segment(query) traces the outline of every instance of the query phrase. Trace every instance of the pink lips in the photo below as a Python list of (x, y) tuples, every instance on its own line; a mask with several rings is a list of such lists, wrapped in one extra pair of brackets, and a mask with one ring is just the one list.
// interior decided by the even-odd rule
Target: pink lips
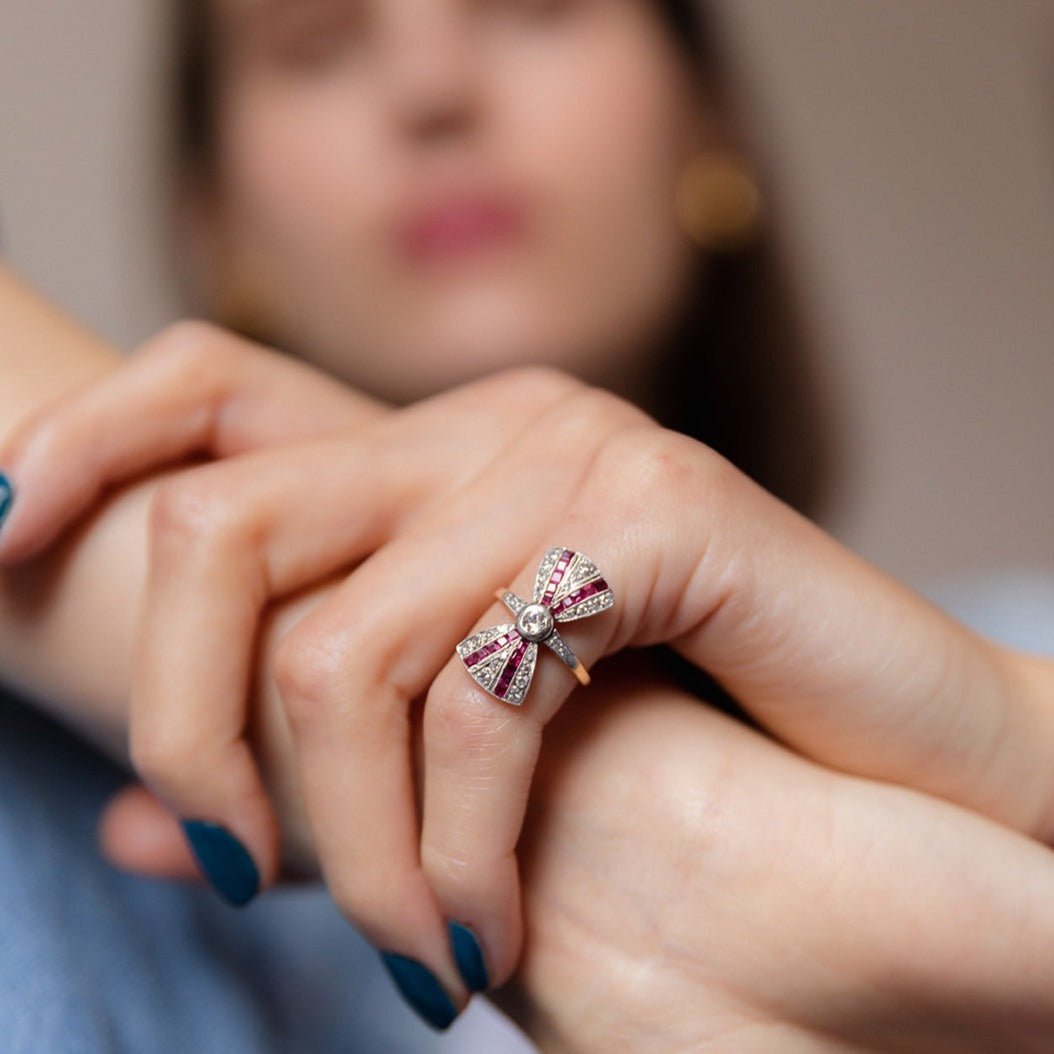
[(508, 198), (479, 194), (470, 194), (445, 198), (413, 214), (399, 228), (399, 244), (408, 257), (419, 262), (435, 262), (463, 257), (480, 249), (509, 241), (522, 233), (525, 217), (522, 209)]

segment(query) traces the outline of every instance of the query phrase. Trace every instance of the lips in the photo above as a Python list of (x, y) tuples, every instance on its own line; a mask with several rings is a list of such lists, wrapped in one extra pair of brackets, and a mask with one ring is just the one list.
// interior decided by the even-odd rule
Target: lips
[(398, 241), (404, 254), (415, 262), (432, 263), (466, 257), (483, 249), (510, 242), (522, 235), (525, 225), (524, 208), (507, 196), (479, 193), (469, 193), (449, 196), (435, 201), (411, 214), (399, 227)]

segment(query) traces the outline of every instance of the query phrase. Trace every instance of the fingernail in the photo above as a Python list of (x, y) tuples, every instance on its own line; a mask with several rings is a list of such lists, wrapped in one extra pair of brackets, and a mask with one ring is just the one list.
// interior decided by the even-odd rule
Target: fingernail
[(0, 473), (0, 524), (1, 526), (11, 507), (14, 496), (14, 489), (12, 484), (5, 474)]
[(431, 971), (415, 959), (392, 952), (382, 951), (380, 955), (387, 970), (404, 998), (428, 1024), (439, 1030), (444, 1030), (457, 1018), (458, 1012), (447, 994)]
[(447, 920), (448, 931), (453, 952), (460, 973), (467, 987), (474, 991), (484, 991), (488, 986), (489, 980), (481, 945), (474, 932), (468, 927), (452, 920)]
[(181, 825), (202, 870), (215, 890), (234, 906), (243, 906), (255, 896), (259, 888), (259, 874), (252, 857), (240, 841), (223, 826), (203, 820), (182, 820)]

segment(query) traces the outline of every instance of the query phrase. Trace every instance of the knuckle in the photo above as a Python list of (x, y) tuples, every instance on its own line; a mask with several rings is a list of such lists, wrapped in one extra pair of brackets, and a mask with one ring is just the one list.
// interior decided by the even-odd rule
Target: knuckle
[(45, 403), (23, 418), (0, 441), (0, 455), (6, 465), (29, 458), (49, 465), (64, 457), (69, 449), (82, 449), (84, 439), (77, 413), (83, 394), (99, 382), (89, 381), (84, 385), (56, 397)]
[(481, 905), (494, 904), (504, 898), (516, 883), (517, 869), (515, 850), (481, 843), (466, 832), (459, 832), (450, 840), (423, 839), (420, 850), (421, 870), (430, 889), (446, 904)]
[(192, 551), (229, 549), (242, 541), (246, 530), (243, 515), (227, 494), (207, 478), (207, 473), (191, 470), (185, 474), (163, 481), (152, 496), (149, 517), (149, 532), (152, 544), (152, 553), (163, 558), (168, 554), (179, 555)]
[(564, 408), (565, 412), (573, 412), (592, 425), (595, 430), (607, 432), (620, 428), (645, 425), (655, 429), (655, 421), (644, 410), (613, 392), (601, 387), (584, 385), (574, 398), (571, 408)]
[(6, 432), (0, 435), (0, 462), (8, 468), (23, 457), (27, 441), (32, 429), (36, 427), (38, 415), (33, 415), (25, 418)]
[(484, 885), (480, 865), (467, 854), (455, 852), (448, 848), (430, 841), (423, 841), (421, 847), (421, 861), (422, 869), (431, 886), (442, 890), (449, 894), (455, 886), (471, 900), (473, 891)]
[(185, 780), (192, 767), (202, 755), (202, 745), (196, 736), (190, 735), (169, 723), (155, 721), (145, 722), (134, 722), (130, 724), (128, 745), (130, 761), (135, 770), (145, 782), (156, 787), (172, 788), (181, 780)]
[(424, 741), (429, 745), (429, 758), (442, 770), (463, 770), (466, 765), (483, 778), (488, 778), (500, 767), (510, 747), (513, 715), (497, 709), (491, 699), (481, 697), (482, 693), (474, 691), (470, 693), (429, 693), (423, 716)]
[(615, 430), (604, 440), (595, 464), (595, 474), (604, 492), (631, 496), (634, 505), (651, 508), (656, 501), (668, 502), (673, 497), (709, 498), (714, 489), (727, 487), (733, 471), (731, 464), (707, 446), (672, 430), (652, 425)]
[(457, 399), (463, 392), (474, 400), (486, 401), (487, 405), (547, 408), (560, 402), (569, 395), (585, 387), (584, 382), (570, 373), (557, 367), (544, 364), (524, 364), (506, 367), (483, 377), (465, 388), (452, 390), (450, 396)]
[(572, 452), (590, 451), (590, 458), (596, 454), (613, 434), (628, 428), (646, 426), (653, 429), (657, 426), (642, 410), (611, 392), (604, 389), (580, 384), (577, 390), (567, 399), (558, 401), (549, 408), (538, 427), (556, 449), (576, 456)]
[(193, 318), (187, 318), (172, 323), (141, 347), (136, 355), (150, 365), (156, 358), (163, 367), (167, 381), (171, 383), (209, 389), (221, 383), (221, 379), (231, 374), (238, 358), (245, 353), (245, 346), (241, 340), (210, 321)]
[(581, 380), (568, 371), (556, 366), (545, 364), (530, 363), (506, 367), (498, 376), (499, 381), (513, 390), (517, 395), (530, 394), (542, 397), (552, 397), (571, 392), (584, 386)]
[(607, 389), (594, 386), (586, 386), (578, 395), (579, 404), (599, 419), (621, 425), (645, 425), (656, 427), (655, 420), (635, 404)]
[(6, 462), (31, 457), (39, 463), (51, 464), (62, 455), (65, 441), (70, 432), (71, 419), (66, 413), (70, 403), (64, 399), (61, 403), (44, 408), (22, 422), (4, 441), (2, 448)]
[(277, 646), (273, 658), (272, 673), (288, 717), (294, 726), (303, 725), (321, 713), (330, 712), (341, 693), (339, 687), (344, 681), (346, 660), (343, 646), (333, 637), (297, 627), (285, 636)]
[[(757, 506), (750, 501), (749, 479), (729, 461), (703, 443), (668, 428), (630, 429), (613, 435), (599, 454), (586, 508), (599, 497), (620, 522), (648, 524), (653, 533), (660, 524), (669, 540), (660, 545), (654, 532), (634, 570), (641, 588), (623, 602), (613, 635), (614, 642), (671, 640), (697, 624), (700, 617), (720, 605), (733, 612), (737, 601), (750, 595), (751, 548), (738, 543), (743, 533), (743, 516)], [(663, 604), (652, 605), (653, 596), (664, 596)]]
[(219, 338), (221, 331), (211, 322), (194, 318), (184, 318), (171, 323), (141, 346), (137, 354), (144, 357), (169, 359), (193, 365), (199, 363), (205, 358), (212, 359), (216, 349), (224, 343)]

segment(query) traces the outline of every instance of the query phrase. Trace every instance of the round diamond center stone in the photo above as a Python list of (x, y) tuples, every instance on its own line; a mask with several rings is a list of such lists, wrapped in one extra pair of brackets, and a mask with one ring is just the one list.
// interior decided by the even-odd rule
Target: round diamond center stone
[(525, 606), (521, 611), (516, 622), (516, 628), (523, 637), (530, 641), (541, 641), (552, 632), (554, 625), (553, 616), (549, 608), (542, 604), (535, 603)]

